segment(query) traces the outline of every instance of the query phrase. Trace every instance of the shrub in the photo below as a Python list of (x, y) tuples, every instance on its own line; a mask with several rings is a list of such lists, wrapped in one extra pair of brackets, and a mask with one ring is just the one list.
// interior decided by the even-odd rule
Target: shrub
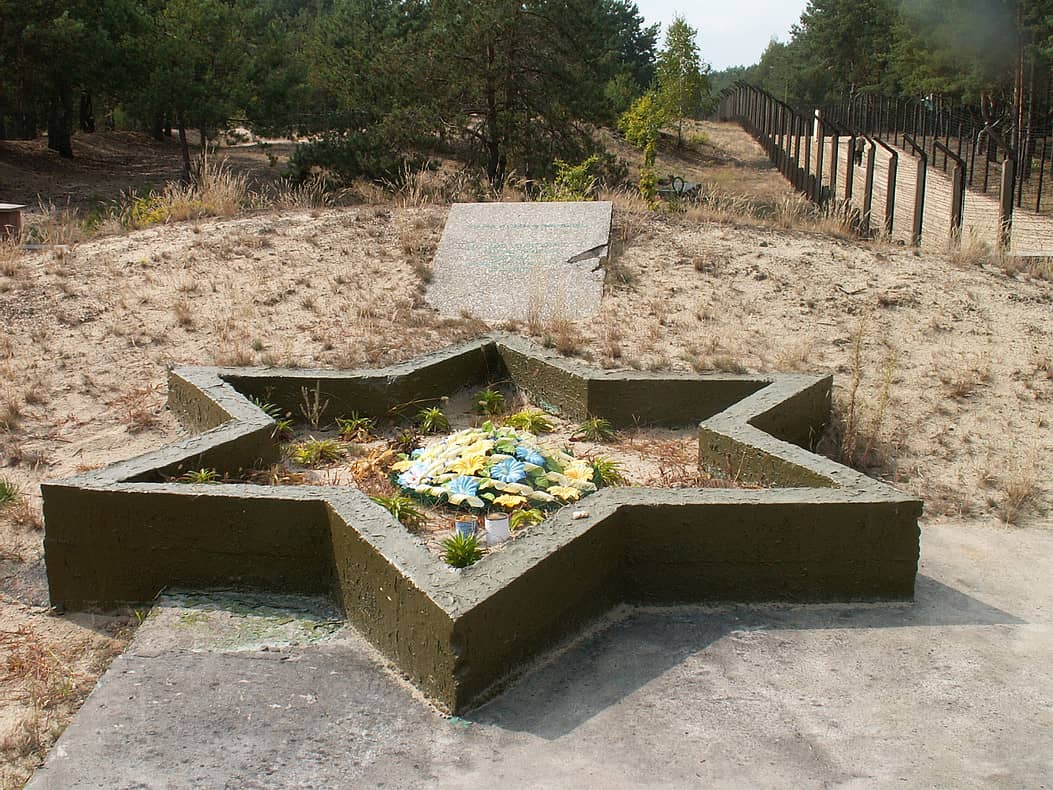
[(597, 179), (592, 172), (599, 161), (599, 156), (593, 155), (576, 165), (572, 165), (560, 159), (556, 159), (554, 163), (556, 174), (552, 181), (546, 183), (542, 188), (540, 196), (541, 201), (583, 201), (595, 199), (597, 184)]

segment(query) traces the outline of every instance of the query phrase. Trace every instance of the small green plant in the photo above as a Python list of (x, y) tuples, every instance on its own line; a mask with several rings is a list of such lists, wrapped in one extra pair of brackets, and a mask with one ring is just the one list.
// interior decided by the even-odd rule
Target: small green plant
[(291, 413), (283, 413), (280, 407), (272, 403), (253, 397), (252, 402), (262, 411), (275, 422), (275, 427), (272, 432), (272, 438), (287, 439), (291, 437), (293, 433), (293, 422)]
[(431, 407), (420, 410), (417, 415), (415, 420), (416, 424), (421, 431), (426, 434), (430, 433), (443, 432), (449, 430), (449, 420), (441, 409), (437, 407)]
[(272, 438), (283, 439), (288, 439), (292, 437), (293, 433), (293, 420), (290, 416), (275, 419), (275, 426), (272, 432)]
[(534, 508), (516, 510), (511, 514), (510, 523), (510, 527), (511, 531), (515, 531), (521, 528), (533, 525), (541, 522), (544, 518), (544, 514), (540, 509)]
[(189, 484), (214, 484), (219, 483), (219, 475), (217, 470), (206, 468), (195, 470), (191, 470), (185, 473), (178, 478), (178, 482)]
[(483, 551), (479, 545), (476, 535), (466, 535), (457, 533), (443, 541), (441, 545), (443, 550), (442, 556), (444, 561), (451, 566), (457, 568), (464, 568), (470, 566), (483, 557)]
[(624, 485), (626, 482), (620, 463), (612, 459), (599, 456), (592, 460), (593, 474), (593, 482), (598, 486), (617, 486)]
[(252, 397), (251, 402), (269, 417), (276, 420), (282, 415), (281, 409), (276, 405), (256, 397)]
[(543, 412), (536, 410), (526, 409), (511, 415), (505, 419), (505, 423), (519, 430), (525, 430), (535, 434), (542, 433), (548, 433), (554, 431), (554, 424)]
[(417, 528), (423, 526), (426, 521), (424, 513), (418, 507), (416, 501), (409, 497), (399, 494), (395, 494), (389, 497), (381, 496), (371, 496), (372, 501), (384, 508), (397, 520), (409, 528)]
[(475, 397), (477, 411), (484, 414), (491, 415), (499, 414), (504, 409), (505, 401), (504, 394), (489, 387), (477, 393)]
[(16, 503), (21, 498), (21, 492), (17, 485), (5, 477), (0, 477), (0, 508)]
[(289, 451), (289, 456), (295, 463), (308, 467), (339, 460), (345, 456), (346, 452), (344, 447), (335, 439), (319, 439), (311, 437), (304, 441), (296, 444)]
[(366, 441), (370, 439), (375, 429), (375, 421), (371, 418), (352, 412), (349, 417), (336, 419), (341, 439), (348, 441)]
[(596, 442), (607, 442), (612, 441), (617, 437), (617, 433), (612, 427), (609, 421), (603, 418), (595, 417), (590, 417), (583, 421), (572, 435), (573, 438)]

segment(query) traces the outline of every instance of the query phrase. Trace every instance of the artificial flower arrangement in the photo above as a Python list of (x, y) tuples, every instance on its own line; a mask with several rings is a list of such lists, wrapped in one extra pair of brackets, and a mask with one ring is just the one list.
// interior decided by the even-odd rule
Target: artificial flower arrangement
[(426, 447), (418, 448), (408, 455), (403, 454), (392, 467), (395, 483), (403, 490), (434, 501), (469, 510), (497, 507), (510, 510), (520, 507), (559, 507), (596, 491), (595, 472), (591, 464), (560, 450), (542, 447), (533, 433), (508, 426), (496, 427), (489, 421), (479, 427), (458, 431)]

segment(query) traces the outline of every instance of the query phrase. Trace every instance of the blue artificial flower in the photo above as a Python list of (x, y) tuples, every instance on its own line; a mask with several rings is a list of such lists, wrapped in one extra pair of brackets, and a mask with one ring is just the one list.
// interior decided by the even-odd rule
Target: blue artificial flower
[(408, 469), (398, 476), (397, 481), (400, 486), (406, 488), (413, 488), (421, 484), (425, 476), (426, 470), (425, 464), (417, 462), (411, 465)]
[(510, 458), (493, 465), (489, 470), (491, 478), (507, 483), (517, 483), (525, 479), (527, 475), (524, 465), (519, 461)]
[(453, 493), (468, 496), (476, 496), (479, 485), (477, 481), (471, 477), (467, 476), (461, 475), (448, 483), (446, 487)]
[(516, 449), (515, 454), (518, 459), (534, 465), (543, 467), (545, 464), (545, 458), (540, 452), (533, 448), (525, 445), (519, 445)]

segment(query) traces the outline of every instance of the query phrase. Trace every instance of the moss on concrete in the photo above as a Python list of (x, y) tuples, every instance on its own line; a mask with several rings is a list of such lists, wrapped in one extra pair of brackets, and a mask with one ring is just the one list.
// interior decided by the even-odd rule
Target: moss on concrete
[[(381, 370), (344, 372), (183, 367), (170, 372), (170, 408), (197, 434), (153, 453), (70, 479), (44, 484), (45, 549), (52, 603), (75, 608), (101, 603), (148, 601), (163, 587), (240, 587), (291, 593), (329, 592), (351, 622), (440, 706), (459, 712), (489, 693), (526, 661), (618, 601), (803, 600), (910, 599), (917, 567), (920, 502), (807, 450), (828, 417), (831, 379), (805, 376), (677, 376), (593, 371), (514, 338), (499, 335)], [(278, 457), (271, 419), (247, 399), (251, 396), (295, 412), (308, 389), (326, 404), (325, 419), (355, 411), (381, 417), (437, 399), (468, 385), (509, 379), (570, 417), (603, 416), (618, 426), (639, 422), (675, 426), (700, 421), (700, 458), (712, 467), (726, 467), (744, 478), (793, 488), (708, 490), (604, 489), (588, 499), (589, 518), (575, 520), (566, 508), (472, 568), (454, 572), (428, 553), (389, 515), (357, 490), (343, 488), (177, 485), (160, 482), (185, 469), (208, 467), (230, 472)]]

